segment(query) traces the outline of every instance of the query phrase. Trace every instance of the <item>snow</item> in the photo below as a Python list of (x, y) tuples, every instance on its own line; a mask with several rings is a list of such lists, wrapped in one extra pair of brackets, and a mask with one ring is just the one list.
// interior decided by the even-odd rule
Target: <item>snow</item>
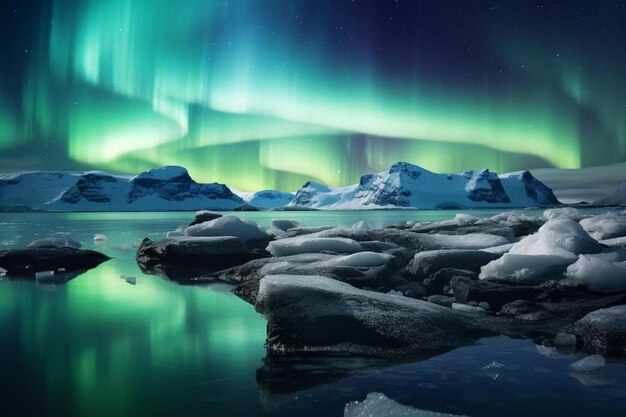
[(566, 218), (557, 218), (548, 221), (534, 234), (527, 236), (511, 247), (509, 251), (500, 258), (489, 263), (481, 268), (480, 279), (487, 279), (492, 278), (539, 283), (547, 279), (559, 279), (563, 277), (558, 274), (551, 274), (575, 262), (579, 254), (596, 253), (602, 251), (602, 246), (594, 239), (590, 237), (576, 221)]
[(347, 403), (344, 409), (344, 417), (453, 417), (456, 415), (416, 409), (412, 407), (406, 406), (390, 399), (381, 393), (369, 393), (364, 401), (361, 402), (355, 401)]
[(562, 207), (560, 208), (556, 208), (548, 209), (544, 211), (543, 216), (546, 220), (550, 220), (562, 218), (567, 218), (575, 220), (579, 220), (585, 217), (580, 211), (575, 208), (571, 207)]
[(363, 249), (359, 243), (352, 239), (336, 237), (335, 238), (311, 237), (307, 235), (281, 239), (270, 242), (267, 249), (273, 256), (286, 256), (304, 253), (316, 253), (326, 251), (341, 253), (353, 253), (362, 251)]
[(162, 167), (148, 170), (141, 173), (132, 178), (132, 180), (143, 179), (150, 179), (154, 180), (165, 181), (170, 179), (174, 177), (183, 176), (189, 176), (188, 171), (184, 168), (180, 166), (166, 166)]
[(286, 206), (295, 198), (295, 194), (291, 193), (282, 192), (274, 190), (263, 190), (251, 194), (248, 198), (244, 198), (248, 203), (258, 208), (267, 209)]
[(30, 172), (0, 173), (0, 205), (5, 206), (23, 206), (36, 208), (58, 197), (69, 188), (76, 184), (82, 172), (42, 172)]
[(421, 209), (488, 207), (526, 207), (541, 204), (557, 204), (558, 202), (549, 189), (535, 179), (527, 172), (512, 173), (499, 177), (485, 169), (467, 171), (461, 174), (437, 174), (415, 165), (403, 162), (399, 162), (391, 166), (388, 172), (384, 172), (362, 176), (359, 184), (342, 187), (330, 187), (314, 182), (308, 182), (299, 190), (289, 206), (336, 210), (347, 210), (389, 208), (423, 208)]
[(187, 227), (184, 231), (184, 235), (195, 237), (224, 236), (234, 236), (248, 242), (253, 241), (269, 239), (269, 235), (266, 232), (259, 228), (258, 224), (250, 220), (230, 215), (228, 215)]
[(597, 241), (587, 234), (587, 232), (574, 220), (562, 218), (547, 221), (538, 232), (523, 239), (511, 248), (509, 254), (532, 255), (551, 255), (571, 258), (582, 253), (598, 253), (602, 248)]
[(600, 256), (584, 255), (580, 255), (577, 261), (568, 267), (565, 275), (568, 277), (568, 283), (572, 285), (583, 285), (593, 291), (608, 293), (626, 290), (626, 261), (618, 262), (612, 262), (604, 259)]
[[(559, 271), (574, 261), (569, 257), (564, 257), (553, 255), (522, 255), (507, 253), (500, 258), (489, 263), (481, 268), (479, 279), (496, 279), (516, 281), (523, 281), (527, 283), (540, 283), (546, 280), (546, 275), (553, 279), (558, 277), (549, 275), (551, 271)], [(560, 272), (558, 278), (563, 277)]]
[(581, 225), (590, 235), (599, 240), (609, 239), (626, 236), (626, 216), (623, 215), (617, 212), (610, 212), (598, 215), (588, 218), (580, 220)]
[(339, 266), (354, 267), (372, 267), (384, 265), (394, 258), (392, 255), (367, 251), (360, 252), (349, 255), (335, 257), (325, 262), (325, 265), (335, 267)]
[(605, 366), (606, 362), (603, 356), (599, 354), (595, 354), (586, 357), (574, 363), (570, 364), (568, 368), (572, 372), (588, 372), (596, 370), (601, 368)]

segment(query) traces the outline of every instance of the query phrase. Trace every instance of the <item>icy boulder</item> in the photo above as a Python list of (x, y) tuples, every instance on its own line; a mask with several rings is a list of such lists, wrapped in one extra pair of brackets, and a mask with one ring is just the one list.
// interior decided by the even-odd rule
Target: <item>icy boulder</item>
[(512, 246), (510, 250), (500, 258), (484, 266), (481, 270), (480, 279), (487, 279), (492, 278), (519, 281), (524, 281), (528, 283), (539, 283), (548, 279), (562, 279), (562, 273), (568, 265), (575, 262), (579, 254), (599, 253), (603, 247), (585, 231), (576, 221), (565, 218), (558, 218), (549, 221), (539, 228), (538, 232), (524, 238), (516, 244)]
[(258, 224), (250, 220), (234, 216), (228, 215), (194, 225), (189, 227), (184, 230), (185, 235), (195, 237), (235, 236), (245, 242), (269, 240), (270, 236), (266, 232), (259, 228)]
[(566, 273), (569, 282), (573, 285), (583, 285), (593, 291), (608, 293), (622, 291), (626, 290), (626, 261), (620, 262), (613, 262), (606, 260), (599, 256), (580, 255), (577, 261), (568, 267)]
[(326, 265), (331, 266), (365, 267), (371, 267), (384, 265), (392, 259), (393, 259), (393, 255), (373, 252), (366, 251), (357, 253), (349, 255), (334, 257), (325, 262)]
[(437, 234), (420, 234), (419, 237), (422, 241), (436, 246), (454, 249), (481, 249), (500, 246), (511, 243), (505, 237), (490, 234), (480, 233), (471, 233), (469, 234), (459, 235)]
[(489, 332), (482, 328), (475, 316), (466, 315), (444, 307), (411, 298), (360, 290), (341, 282), (320, 276), (270, 275), (261, 280), (254, 308), (268, 320), (267, 340), (266, 344), (269, 354), (299, 353), (318, 351), (329, 351), (376, 355), (391, 355), (405, 353), (429, 353), (439, 352), (470, 343)]
[(363, 402), (354, 401), (346, 404), (344, 411), (344, 417), (399, 417), (462, 417), (457, 415), (416, 409), (412, 407), (403, 405), (395, 401), (390, 399), (381, 393), (369, 393)]
[(266, 249), (274, 256), (286, 256), (304, 253), (317, 253), (327, 251), (337, 253), (355, 253), (364, 250), (359, 243), (351, 239), (338, 237), (334, 238), (314, 237), (304, 235), (288, 238), (286, 238), (270, 242)]
[(589, 352), (607, 354), (626, 355), (626, 305), (620, 305), (594, 311), (588, 314), (567, 328), (568, 333), (575, 334), (582, 343), (584, 349)]
[(609, 239), (626, 236), (626, 216), (617, 212), (610, 212), (580, 220), (581, 226), (593, 237), (599, 240)]

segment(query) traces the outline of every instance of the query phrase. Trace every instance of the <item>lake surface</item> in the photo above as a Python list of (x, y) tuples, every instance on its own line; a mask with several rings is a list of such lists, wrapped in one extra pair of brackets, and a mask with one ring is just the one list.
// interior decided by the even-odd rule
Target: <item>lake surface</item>
[[(400, 403), (418, 408), (474, 416), (585, 415), (626, 416), (626, 363), (611, 361), (602, 369), (589, 374), (570, 375), (566, 367), (580, 357), (538, 347), (529, 342), (502, 337), (483, 339), (477, 344), (407, 364), (383, 364), (352, 358), (288, 362), (265, 359), (265, 322), (252, 307), (227, 291), (231, 288), (220, 284), (202, 287), (180, 286), (157, 277), (142, 274), (133, 260), (137, 244), (142, 238), (160, 239), (165, 233), (191, 221), (194, 213), (133, 213), (15, 214), (0, 213), (0, 249), (20, 247), (39, 237), (68, 236), (115, 258), (61, 286), (39, 285), (32, 282), (0, 281), (0, 399), (2, 416), (288, 416), (341, 416), (346, 402), (364, 399), (368, 392), (381, 392)], [(371, 227), (413, 221), (452, 219), (456, 212), (399, 210), (366, 212), (260, 212), (236, 213), (268, 226), (273, 218), (293, 218), (311, 226), (327, 224), (351, 225), (362, 219)], [(109, 240), (103, 245), (94, 245), (93, 235), (104, 232)], [(470, 214), (490, 216), (498, 211), (474, 210)], [(136, 276), (136, 285), (128, 284), (121, 275)], [(504, 364), (502, 368), (482, 369), (493, 361)], [(527, 214), (540, 214), (541, 210), (526, 210)]]

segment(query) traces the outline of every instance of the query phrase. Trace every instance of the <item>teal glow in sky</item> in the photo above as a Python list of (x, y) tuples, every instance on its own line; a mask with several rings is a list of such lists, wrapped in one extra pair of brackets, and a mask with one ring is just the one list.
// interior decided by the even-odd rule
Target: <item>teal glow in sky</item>
[(50, 0), (28, 9), (16, 2), (2, 18), (15, 35), (4, 36), (0, 58), (15, 65), (0, 67), (0, 160), (6, 169), (58, 169), (93, 168), (131, 172), (168, 164), (184, 165), (196, 180), (222, 182), (245, 191), (266, 188), (293, 190), (310, 178), (332, 185), (354, 183), (362, 173), (383, 170), (402, 159), (435, 171), (457, 171), (484, 166), (499, 172), (538, 167), (576, 168), (626, 160), (626, 58), (623, 53), (626, 6), (608, 2), (513, 2), (297, 0), (178, 1), (152, 0)]

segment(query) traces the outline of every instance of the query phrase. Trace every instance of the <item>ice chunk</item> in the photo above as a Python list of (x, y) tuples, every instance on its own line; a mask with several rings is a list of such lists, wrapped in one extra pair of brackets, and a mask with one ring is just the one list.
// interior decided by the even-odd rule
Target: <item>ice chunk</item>
[(493, 361), (487, 365), (483, 366), (481, 369), (485, 370), (490, 369), (498, 369), (505, 368), (505, 365), (497, 361)]
[(508, 244), (511, 242), (502, 236), (480, 233), (472, 233), (461, 235), (433, 234), (424, 234), (422, 233), (418, 235), (422, 241), (437, 246), (456, 249), (480, 249), (499, 246)]
[(585, 217), (585, 216), (580, 213), (580, 211), (572, 207), (563, 207), (561, 208), (555, 208), (549, 209), (544, 211), (543, 216), (546, 220), (560, 219), (563, 218), (572, 219), (577, 221)]
[(305, 235), (282, 239), (270, 242), (266, 249), (274, 256), (286, 256), (304, 253), (316, 253), (326, 251), (341, 253), (355, 253), (364, 250), (359, 243), (352, 239), (344, 238), (328, 238), (312, 237)]
[(166, 238), (169, 238), (182, 237), (186, 236), (183, 232), (179, 231), (168, 231), (166, 234)]
[(452, 305), (452, 309), (465, 312), (472, 313), (478, 313), (482, 314), (486, 313), (485, 309), (475, 306), (453, 302)]
[(374, 252), (364, 251), (365, 252), (360, 252), (349, 255), (335, 257), (329, 260), (324, 262), (325, 265), (334, 267), (338, 266), (361, 267), (371, 267), (383, 265), (390, 261), (393, 257), (392, 255)]
[(44, 271), (36, 272), (35, 274), (35, 278), (37, 282), (42, 281), (47, 281), (52, 280), (54, 279), (55, 271), (49, 270), (48, 271)]
[(576, 344), (576, 336), (572, 334), (564, 333), (558, 333), (555, 338), (555, 345), (558, 346), (575, 346)]
[(568, 368), (572, 372), (588, 372), (596, 370), (601, 368), (605, 366), (606, 362), (603, 356), (599, 354), (593, 354), (582, 359), (574, 363), (570, 364)]
[(515, 281), (522, 281), (529, 284), (540, 283), (550, 279), (561, 279), (563, 270), (574, 261), (571, 258), (552, 255), (521, 255), (506, 253), (500, 258), (489, 263), (481, 268), (479, 279), (497, 279)]
[(494, 278), (539, 283), (548, 279), (560, 279), (566, 266), (575, 262), (580, 253), (596, 253), (602, 251), (602, 246), (587, 234), (580, 224), (570, 219), (561, 218), (547, 221), (535, 234), (527, 236), (511, 247), (508, 253), (484, 266), (481, 269), (480, 279)]
[(264, 231), (259, 228), (258, 224), (250, 220), (230, 215), (228, 215), (187, 227), (184, 232), (187, 236), (198, 237), (231, 236), (237, 237), (246, 242), (264, 240), (269, 239), (269, 235)]
[(95, 234), (93, 239), (95, 243), (96, 242), (103, 242), (108, 240), (107, 236), (104, 234)]
[(603, 214), (584, 219), (580, 221), (581, 226), (593, 237), (600, 240), (609, 239), (626, 236), (626, 216), (620, 214), (616, 212), (609, 212)]
[(580, 254), (598, 253), (603, 249), (600, 244), (594, 239), (582, 228), (580, 224), (570, 219), (555, 219), (547, 222), (540, 228), (538, 232), (523, 239), (510, 249), (509, 254), (532, 255), (553, 255), (563, 257), (575, 257)]
[(271, 225), (270, 232), (275, 235), (282, 234), (290, 229), (303, 226), (300, 222), (294, 220), (282, 219), (275, 219), (271, 221)]
[(403, 405), (395, 401), (390, 399), (381, 393), (369, 393), (364, 401), (361, 402), (355, 401), (347, 403), (344, 409), (344, 417), (451, 417), (460, 416), (446, 413), (442, 413), (424, 410), (420, 410), (412, 407)]
[(580, 255), (577, 261), (568, 267), (566, 273), (569, 282), (573, 285), (584, 285), (591, 290), (605, 293), (626, 290), (626, 262), (611, 262), (601, 258), (600, 256)]

